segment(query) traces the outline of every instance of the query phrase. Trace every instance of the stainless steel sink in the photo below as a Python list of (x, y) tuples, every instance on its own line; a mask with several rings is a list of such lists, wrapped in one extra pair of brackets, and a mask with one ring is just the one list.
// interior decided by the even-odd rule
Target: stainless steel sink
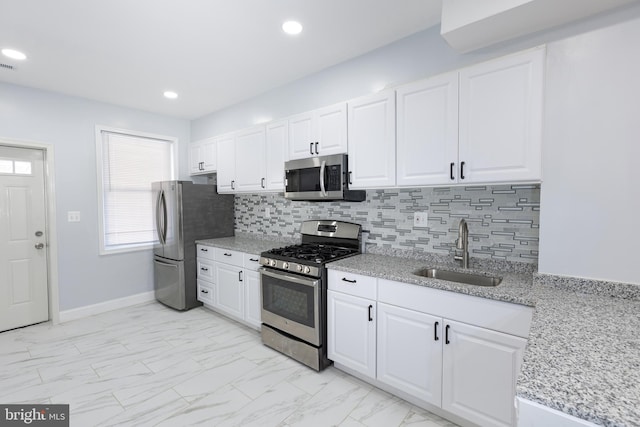
[(474, 285), (491, 287), (496, 286), (501, 283), (502, 279), (501, 277), (487, 276), (469, 273), (465, 273), (432, 268), (424, 268), (426, 269), (421, 269), (413, 273), (413, 274), (424, 277)]

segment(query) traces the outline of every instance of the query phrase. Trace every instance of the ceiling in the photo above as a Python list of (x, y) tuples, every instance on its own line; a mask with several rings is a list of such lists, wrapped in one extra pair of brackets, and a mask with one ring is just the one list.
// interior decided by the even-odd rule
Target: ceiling
[[(0, 81), (52, 91), (187, 119), (193, 119), (229, 106), (437, 24), (441, 15), (441, 0), (21, 0), (0, 0), (0, 48), (16, 48), (29, 56), (23, 62), (0, 56), (0, 62), (15, 68), (0, 67)], [(300, 21), (304, 28), (301, 34), (291, 37), (281, 30), (282, 23), (290, 18)], [(162, 97), (165, 90), (176, 91), (180, 96), (173, 101)]]

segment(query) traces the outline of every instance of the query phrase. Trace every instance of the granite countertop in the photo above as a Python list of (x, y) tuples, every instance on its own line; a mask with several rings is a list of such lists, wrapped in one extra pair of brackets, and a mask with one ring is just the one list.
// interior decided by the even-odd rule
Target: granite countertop
[(503, 283), (492, 288), (467, 285), (415, 276), (412, 272), (425, 267), (440, 267), (457, 271), (461, 268), (449, 265), (438, 265), (424, 260), (395, 257), (377, 254), (364, 254), (331, 263), (328, 268), (342, 271), (366, 275), (535, 307), (531, 328), (516, 391), (518, 396), (596, 424), (611, 426), (632, 426), (640, 424), (640, 286), (602, 282), (590, 283), (584, 280), (521, 272), (499, 273), (481, 269), (468, 271), (503, 276)]
[(243, 252), (251, 254), (259, 254), (270, 249), (284, 246), (295, 243), (297, 242), (292, 239), (282, 238), (284, 239), (265, 239), (245, 233), (230, 237), (209, 239), (197, 240), (196, 243), (204, 245)]

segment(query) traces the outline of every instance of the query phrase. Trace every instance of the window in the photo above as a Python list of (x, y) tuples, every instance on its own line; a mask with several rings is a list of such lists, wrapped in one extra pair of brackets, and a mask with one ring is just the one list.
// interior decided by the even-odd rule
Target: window
[(102, 254), (151, 248), (156, 239), (153, 218), (152, 182), (172, 180), (174, 176), (174, 154), (176, 139), (172, 138), (101, 127), (96, 127), (96, 136), (100, 224), (100, 250)]

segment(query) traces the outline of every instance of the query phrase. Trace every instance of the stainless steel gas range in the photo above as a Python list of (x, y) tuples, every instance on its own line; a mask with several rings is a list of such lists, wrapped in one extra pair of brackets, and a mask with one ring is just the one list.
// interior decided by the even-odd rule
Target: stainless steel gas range
[(316, 370), (320, 371), (331, 363), (327, 358), (327, 341), (326, 314), (327, 282), (326, 263), (360, 253), (360, 225), (347, 222), (328, 220), (303, 221), (301, 228), (302, 244), (273, 249), (262, 253), (260, 259), (261, 268), (262, 316), (262, 339), (264, 344), (281, 352)]

